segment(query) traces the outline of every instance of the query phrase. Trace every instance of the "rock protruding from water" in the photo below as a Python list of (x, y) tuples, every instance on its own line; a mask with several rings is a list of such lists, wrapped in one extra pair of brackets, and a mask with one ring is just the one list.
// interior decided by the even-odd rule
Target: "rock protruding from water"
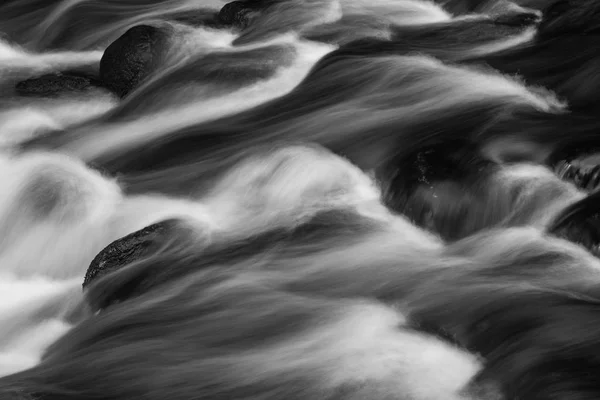
[(555, 172), (560, 178), (573, 184), (580, 189), (588, 191), (594, 191), (600, 188), (600, 149), (591, 148), (587, 150), (577, 149), (579, 152), (571, 151), (572, 154), (564, 155), (556, 160), (553, 166)]
[(110, 45), (105, 51), (100, 62), (100, 78), (104, 85), (123, 98), (155, 71), (161, 63), (168, 48), (169, 33), (167, 29), (145, 25), (139, 25), (130, 29)]
[(112, 305), (146, 294), (157, 286), (167, 284), (173, 279), (178, 277), (186, 269), (173, 268), (173, 259), (169, 258), (169, 254), (177, 254), (190, 246), (195, 247), (202, 244), (204, 236), (200, 234), (196, 225), (181, 219), (171, 218), (151, 225), (134, 232), (115, 241), (102, 250), (92, 261), (84, 278), (83, 287), (86, 292), (87, 305), (94, 311), (102, 310)]
[(17, 93), (22, 96), (43, 97), (54, 97), (66, 94), (84, 92), (90, 89), (97, 88), (102, 86), (100, 82), (90, 77), (65, 73), (54, 73), (44, 75), (19, 82), (15, 87)]
[(560, 212), (548, 226), (546, 231), (550, 234), (583, 246), (589, 250), (595, 257), (600, 257), (600, 191), (596, 191), (585, 198), (584, 198), (570, 205)]
[(510, 26), (517, 27), (525, 27), (534, 25), (538, 24), (541, 20), (541, 13), (533, 12), (510, 12), (497, 16), (493, 21), (497, 24)]
[(175, 222), (174, 220), (169, 220), (154, 224), (132, 233), (111, 243), (100, 252), (92, 261), (86, 273), (83, 284), (84, 290), (93, 282), (100, 278), (148, 255), (154, 250), (155, 244), (160, 243), (168, 231), (172, 229)]
[(239, 0), (228, 3), (223, 6), (218, 14), (218, 21), (225, 26), (231, 26), (242, 29), (247, 27), (253, 14), (261, 11), (275, 3), (273, 0)]
[(242, 28), (246, 26), (248, 21), (248, 15), (252, 12), (252, 8), (247, 2), (241, 1), (234, 1), (223, 6), (218, 15), (219, 22), (224, 25), (237, 27)]
[(165, 15), (165, 19), (194, 27), (204, 27), (216, 29), (221, 28), (221, 24), (219, 20), (219, 13), (213, 9), (200, 9), (198, 10), (187, 10), (171, 14)]

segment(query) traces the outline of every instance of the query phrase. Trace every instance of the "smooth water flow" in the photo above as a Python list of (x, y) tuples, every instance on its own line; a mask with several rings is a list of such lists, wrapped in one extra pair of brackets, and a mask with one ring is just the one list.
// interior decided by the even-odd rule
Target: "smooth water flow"
[(600, 8), (595, 1), (470, 0), (161, 0), (7, 0), (0, 9), (0, 399), (43, 400), (225, 400), (518, 400), (588, 399), (599, 395), (600, 352), (600, 264), (599, 177)]

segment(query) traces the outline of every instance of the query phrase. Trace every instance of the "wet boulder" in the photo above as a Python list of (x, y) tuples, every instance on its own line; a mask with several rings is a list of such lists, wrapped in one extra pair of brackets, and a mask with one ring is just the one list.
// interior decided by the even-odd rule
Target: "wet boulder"
[(597, 257), (600, 257), (600, 191), (596, 191), (588, 196), (568, 206), (560, 212), (548, 226), (547, 231), (550, 234), (580, 245), (584, 247)]
[(252, 16), (261, 11), (276, 3), (274, 0), (238, 0), (225, 4), (221, 9), (218, 15), (218, 21), (225, 26), (231, 26), (242, 29), (247, 27)]
[(600, 148), (592, 144), (587, 146), (583, 145), (574, 145), (570, 148), (560, 149), (551, 157), (550, 164), (556, 174), (562, 179), (573, 184), (580, 189), (588, 191), (593, 191), (600, 188)]
[(86, 273), (83, 284), (83, 288), (86, 292), (87, 303), (95, 312), (110, 306), (144, 294), (154, 287), (168, 282), (177, 271), (172, 271), (170, 263), (161, 261), (160, 254), (172, 252), (177, 252), (178, 246), (186, 246), (197, 237), (192, 232), (193, 228), (184, 221), (179, 219), (166, 219), (129, 234), (113, 242), (103, 249), (92, 261)]
[(83, 284), (84, 289), (91, 284), (90, 283), (103, 276), (112, 272), (116, 271), (132, 262), (137, 260), (149, 253), (153, 245), (169, 228), (173, 221), (166, 221), (151, 225), (128, 235), (113, 242), (103, 249), (92, 261), (86, 273)]
[(529, 12), (509, 12), (499, 15), (493, 19), (495, 23), (501, 25), (516, 27), (526, 27), (538, 24), (541, 20), (541, 13), (533, 11)]
[(121, 97), (125, 96), (134, 89), (160, 67), (168, 50), (171, 35), (168, 28), (143, 25), (139, 25), (131, 28), (107, 47), (100, 61), (100, 78), (104, 85)]
[(92, 77), (78, 74), (68, 73), (57, 73), (47, 74), (22, 81), (16, 84), (15, 89), (17, 93), (22, 96), (45, 97), (55, 97), (60, 95), (84, 92), (91, 89), (102, 87), (101, 82)]
[(454, 143), (449, 142), (442, 145), (431, 145), (392, 161), (378, 172), (378, 178), (383, 184), (384, 202), (389, 208), (404, 215), (415, 224), (440, 236), (446, 241), (455, 241), (470, 235), (479, 230), (492, 226), (497, 222), (486, 209), (487, 200), (485, 191), (481, 190), (482, 184), (496, 169), (495, 163), (485, 159), (480, 155), (477, 148), (465, 141), (460, 140)]
[(251, 3), (244, 1), (234, 1), (223, 6), (218, 15), (218, 19), (220, 23), (226, 26), (232, 26), (240, 28), (246, 27), (248, 23), (249, 17), (254, 10), (254, 8)]

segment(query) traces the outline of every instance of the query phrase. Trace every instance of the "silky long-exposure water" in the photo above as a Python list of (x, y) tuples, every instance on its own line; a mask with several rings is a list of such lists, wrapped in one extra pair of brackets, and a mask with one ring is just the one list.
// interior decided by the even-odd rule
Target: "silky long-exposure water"
[(584, 400), (600, 398), (600, 318), (596, 309), (600, 303), (600, 196), (600, 2), (593, 0), (4, 0), (0, 10), (0, 400)]

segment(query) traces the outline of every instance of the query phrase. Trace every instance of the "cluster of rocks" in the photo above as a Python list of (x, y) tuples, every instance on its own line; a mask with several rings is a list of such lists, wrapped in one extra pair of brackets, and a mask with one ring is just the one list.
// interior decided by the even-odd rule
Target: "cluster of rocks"
[[(18, 94), (25, 96), (47, 97), (99, 88), (109, 90), (123, 99), (161, 66), (173, 36), (172, 32), (164, 26), (138, 25), (132, 27), (107, 47), (101, 59), (97, 75), (79, 71), (65, 71), (41, 76), (19, 82), (15, 88)], [(111, 244), (92, 261), (84, 282), (84, 289), (97, 279), (123, 267), (138, 259), (148, 256), (155, 248), (156, 243), (163, 242), (172, 222), (162, 222), (133, 233)], [(247, 28), (254, 16), (273, 4), (275, 0), (237, 0), (224, 5), (220, 11), (203, 10), (193, 13), (180, 13), (164, 16), (166, 20), (193, 26), (204, 26), (216, 29), (234, 29), (241, 30)], [(583, 190), (593, 191), (600, 187), (600, 161), (597, 156), (598, 152), (593, 151), (594, 158), (579, 148), (571, 154), (562, 154), (552, 163), (560, 177), (573, 183)], [(597, 232), (600, 225), (598, 214), (588, 215), (588, 207), (582, 206), (567, 212), (555, 221), (549, 229), (549, 233), (572, 240), (576, 236), (590, 236), (586, 247), (593, 248), (600, 239), (588, 232)], [(511, 25), (538, 23), (540, 16), (538, 12), (526, 13), (522, 9), (508, 10), (501, 9), (495, 22)], [(434, 151), (435, 156), (427, 157), (437, 172), (452, 173)], [(421, 160), (417, 173), (419, 180), (426, 179), (422, 175), (429, 171), (428, 164)], [(119, 301), (123, 293), (115, 293), (102, 307)], [(127, 295), (140, 290), (141, 286), (127, 289)]]
[[(168, 50), (172, 32), (164, 26), (138, 25), (132, 27), (107, 47), (101, 59), (97, 75), (76, 71), (66, 71), (42, 75), (19, 82), (15, 87), (16, 93), (22, 96), (50, 97), (81, 92), (95, 88), (104, 88), (123, 98), (159, 68)], [(194, 26), (205, 26), (216, 29), (242, 29), (247, 26), (252, 14), (268, 6), (273, 0), (247, 1), (228, 2), (218, 13), (211, 10), (198, 10), (198, 12), (165, 16), (166, 20)]]
[(65, 71), (53, 73), (31, 78), (17, 83), (15, 87), (16, 93), (22, 96), (51, 97), (82, 92), (96, 88), (103, 88), (109, 90), (122, 98), (128, 94), (153, 72), (159, 66), (161, 58), (168, 47), (169, 34), (166, 29), (147, 25), (139, 25), (131, 28), (107, 47), (101, 59), (97, 75), (75, 71)]

